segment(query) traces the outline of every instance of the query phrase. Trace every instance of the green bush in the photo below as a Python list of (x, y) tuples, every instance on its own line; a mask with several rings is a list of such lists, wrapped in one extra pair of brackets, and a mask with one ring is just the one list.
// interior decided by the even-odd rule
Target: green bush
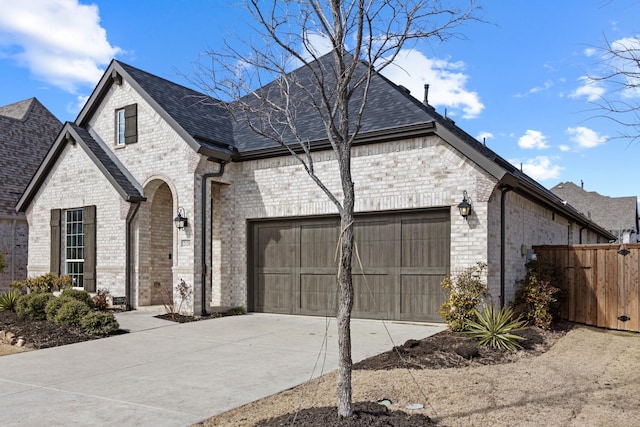
[(51, 273), (49, 273), (22, 281), (13, 281), (10, 286), (21, 291), (25, 288), (31, 293), (51, 293), (55, 291), (67, 289), (72, 287), (72, 277), (67, 275), (58, 276)]
[(543, 261), (531, 261), (527, 266), (527, 273), (518, 290), (512, 305), (515, 311), (523, 316), (527, 323), (545, 329), (549, 329), (554, 318), (557, 317), (559, 305), (558, 298), (560, 291), (558, 284), (561, 276), (553, 266)]
[(119, 325), (113, 314), (108, 312), (94, 311), (88, 313), (81, 319), (80, 324), (85, 331), (93, 335), (108, 335), (115, 332), (119, 329)]
[(10, 311), (15, 312), (18, 299), (21, 297), (21, 293), (16, 290), (10, 290), (3, 293), (0, 297), (0, 312), (5, 311)]
[(0, 251), (0, 273), (3, 273), (6, 266), (6, 265), (4, 261), (4, 256)]
[(447, 293), (448, 298), (440, 307), (439, 312), (445, 321), (453, 331), (461, 331), (465, 330), (468, 320), (476, 320), (477, 316), (476, 308), (481, 302), (489, 297), (488, 287), (482, 280), (482, 272), (486, 269), (487, 265), (480, 261), (476, 265), (465, 269), (462, 273), (455, 278), (455, 282), (449, 277), (442, 280), (441, 285)]
[(525, 324), (519, 317), (514, 320), (514, 314), (512, 308), (504, 308), (496, 310), (490, 305), (485, 307), (482, 312), (476, 312), (477, 321), (469, 320), (467, 323), (467, 328), (466, 332), (472, 337), (478, 340), (481, 345), (489, 346), (493, 348), (513, 351), (522, 346), (518, 342), (526, 339), (513, 333), (523, 330)]
[(90, 308), (94, 308), (94, 304), (93, 300), (91, 296), (88, 292), (84, 290), (68, 288), (63, 290), (60, 296), (69, 297), (74, 299), (87, 304)]
[(68, 296), (60, 295), (62, 296), (50, 299), (47, 304), (45, 308), (46, 319), (53, 322), (60, 308), (67, 302), (76, 300)]
[(90, 312), (91, 308), (86, 303), (73, 299), (69, 301), (66, 301), (59, 309), (54, 319), (55, 323), (62, 325), (80, 326), (82, 318)]
[(35, 320), (46, 320), (46, 314), (45, 309), (48, 301), (56, 297), (50, 293), (29, 293), (18, 298), (15, 308), (19, 317), (28, 317)]

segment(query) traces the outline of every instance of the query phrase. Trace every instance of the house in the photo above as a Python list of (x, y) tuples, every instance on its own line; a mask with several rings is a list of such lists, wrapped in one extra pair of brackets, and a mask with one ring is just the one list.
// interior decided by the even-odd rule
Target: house
[[(576, 209), (614, 235), (618, 243), (635, 243), (639, 242), (638, 205), (637, 196), (621, 197), (615, 197), (603, 196), (596, 192), (584, 190), (584, 182), (579, 186), (572, 182), (562, 182), (551, 188), (551, 191)], [(578, 243), (582, 243), (581, 238)]]
[[(29, 275), (51, 272), (72, 274), (77, 286), (92, 291), (106, 287), (114, 297), (123, 297), (131, 308), (159, 304), (170, 299), (173, 287), (181, 278), (195, 290), (187, 310), (197, 315), (215, 306), (245, 306), (249, 311), (319, 315), (329, 314), (335, 294), (335, 248), (338, 235), (338, 218), (334, 206), (286, 149), (255, 134), (243, 122), (234, 121), (220, 101), (123, 63), (113, 60), (74, 123), (66, 123), (16, 207), (29, 218)], [(488, 263), (487, 280), (496, 304), (508, 302), (514, 295), (532, 245), (576, 243), (581, 229), (584, 241), (609, 241), (613, 236), (574, 209), (434, 110), (379, 74), (374, 76), (362, 130), (352, 150), (352, 171), (355, 184), (357, 217), (355, 228), (359, 261), (354, 267), (355, 317), (413, 320), (441, 320), (436, 310), (445, 298), (439, 282), (446, 276), (481, 261)], [(300, 110), (297, 118), (313, 152), (316, 172), (333, 191), (341, 189), (333, 153), (312, 110)], [(462, 217), (457, 206), (464, 200), (472, 207), (470, 215)]]
[(16, 213), (15, 206), (31, 178), (36, 171), (62, 125), (36, 98), (32, 98), (0, 107), (0, 251), (4, 259), (5, 267), (4, 272), (0, 274), (0, 292), (5, 291), (13, 280), (24, 280), (27, 276), (28, 225), (24, 213)]

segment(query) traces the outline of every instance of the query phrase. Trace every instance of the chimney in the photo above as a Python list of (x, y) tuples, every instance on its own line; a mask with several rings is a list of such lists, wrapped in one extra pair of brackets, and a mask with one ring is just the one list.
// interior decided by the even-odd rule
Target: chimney
[(584, 182), (585, 181), (581, 180), (581, 189), (584, 189)]

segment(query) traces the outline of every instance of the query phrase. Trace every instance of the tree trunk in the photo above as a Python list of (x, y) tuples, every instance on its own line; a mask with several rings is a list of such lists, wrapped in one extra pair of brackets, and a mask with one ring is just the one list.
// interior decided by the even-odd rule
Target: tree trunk
[(350, 149), (341, 153), (339, 161), (344, 198), (341, 213), (341, 245), (340, 262), (338, 274), (338, 300), (339, 304), (337, 315), (339, 356), (338, 365), (338, 384), (337, 388), (338, 400), (338, 414), (342, 417), (349, 417), (353, 415), (352, 400), (352, 389), (351, 385), (352, 369), (350, 322), (354, 295), (352, 276), (352, 260), (354, 236), (354, 186), (351, 179), (350, 164)]

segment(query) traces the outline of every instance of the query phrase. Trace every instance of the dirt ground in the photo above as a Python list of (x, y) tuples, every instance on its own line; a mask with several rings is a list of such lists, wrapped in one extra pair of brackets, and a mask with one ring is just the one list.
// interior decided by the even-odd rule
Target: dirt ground
[[(337, 417), (328, 420), (319, 417), (327, 415), (327, 409), (312, 414), (304, 409), (335, 407), (336, 372), (331, 373), (305, 384), (206, 420), (199, 426), (318, 425), (391, 425), (396, 426), (429, 425), (426, 416), (436, 425), (457, 426), (485, 425), (498, 426), (594, 426), (613, 425), (617, 427), (638, 426), (640, 407), (637, 396), (640, 392), (640, 335), (579, 326), (558, 335), (555, 343), (546, 353), (530, 356), (513, 356), (511, 363), (487, 364), (464, 362), (466, 366), (435, 369), (422, 369), (414, 364), (411, 369), (399, 369), (355, 370), (353, 376), (353, 401), (369, 405), (361, 408), (362, 416), (372, 416), (361, 423), (340, 423)], [(382, 398), (392, 401), (389, 411), (404, 411), (410, 417), (425, 416), (407, 421), (390, 422), (383, 412), (371, 415)], [(413, 403), (423, 404), (424, 409), (407, 411), (406, 406)], [(414, 342), (407, 342), (403, 348), (421, 347)]]

